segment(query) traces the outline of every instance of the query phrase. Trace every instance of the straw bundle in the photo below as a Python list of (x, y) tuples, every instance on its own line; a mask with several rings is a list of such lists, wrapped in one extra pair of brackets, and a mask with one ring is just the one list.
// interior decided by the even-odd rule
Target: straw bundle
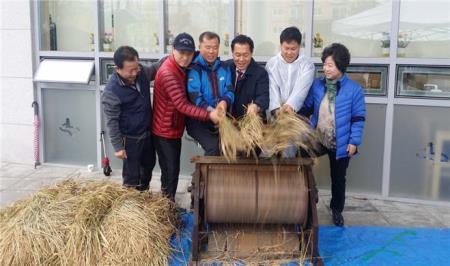
[(279, 112), (275, 120), (266, 127), (264, 131), (264, 137), (262, 149), (267, 155), (272, 156), (284, 151), (289, 147), (294, 145), (301, 148), (311, 155), (315, 145), (317, 145), (317, 138), (314, 131), (311, 127), (306, 119), (294, 113), (288, 112)]
[[(135, 264), (164, 265), (170, 252), (169, 239), (175, 231), (176, 216), (172, 202), (164, 197), (147, 193), (141, 193), (112, 182), (78, 182), (69, 180), (42, 190), (30, 198), (18, 201), (9, 206), (0, 210), (0, 265), (96, 265), (100, 264), (117, 265)], [(130, 250), (134, 249), (132, 256)]]
[(255, 149), (261, 146), (263, 139), (263, 133), (264, 125), (260, 116), (255, 113), (247, 113), (235, 124), (232, 119), (225, 117), (219, 122), (219, 127), (220, 145), (222, 153), (228, 162), (236, 161), (238, 153), (242, 153), (249, 157), (252, 153), (256, 157)]
[(251, 153), (256, 154), (255, 149), (262, 146), (263, 140), (263, 133), (264, 125), (261, 117), (256, 113), (251, 112), (247, 113), (240, 119), (238, 124), (240, 129), (242, 139), (245, 144), (245, 152), (248, 157)]
[(220, 147), (223, 155), (230, 162), (236, 161), (238, 152), (242, 152), (248, 156), (255, 153), (256, 148), (260, 148), (267, 156), (271, 157), (280, 153), (293, 146), (301, 148), (312, 157), (314, 157), (314, 150), (318, 142), (315, 132), (311, 127), (307, 119), (292, 112), (279, 112), (275, 120), (267, 125), (263, 124), (261, 117), (257, 114), (251, 113), (245, 115), (238, 121), (238, 127), (236, 127), (231, 119), (227, 117), (223, 118), (219, 124)]
[(236, 161), (237, 157), (237, 152), (246, 150), (247, 145), (242, 138), (240, 132), (234, 124), (232, 120), (228, 117), (224, 117), (219, 123), (219, 127), (220, 145), (222, 153), (228, 162)]

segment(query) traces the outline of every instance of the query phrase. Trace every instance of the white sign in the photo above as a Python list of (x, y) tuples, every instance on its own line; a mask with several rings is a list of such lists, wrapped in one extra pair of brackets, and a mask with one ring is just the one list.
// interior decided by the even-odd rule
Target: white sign
[(50, 59), (46, 59), (41, 62), (37, 71), (34, 77), (34, 81), (43, 82), (71, 83), (84, 84), (88, 84), (94, 68), (94, 61), (84, 60), (72, 60)]

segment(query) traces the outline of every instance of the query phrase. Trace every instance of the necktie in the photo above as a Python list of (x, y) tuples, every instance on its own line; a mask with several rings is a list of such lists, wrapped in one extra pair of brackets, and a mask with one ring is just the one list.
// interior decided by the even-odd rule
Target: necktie
[(243, 72), (239, 70), (237, 70), (238, 75), (237, 76), (237, 82), (241, 80), (243, 75)]

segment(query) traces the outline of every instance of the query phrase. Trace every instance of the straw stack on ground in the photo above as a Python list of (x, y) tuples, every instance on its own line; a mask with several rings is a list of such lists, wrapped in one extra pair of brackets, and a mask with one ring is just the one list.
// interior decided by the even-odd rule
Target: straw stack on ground
[[(128, 265), (168, 265), (168, 256), (171, 251), (168, 245), (168, 241), (170, 237), (174, 232), (175, 213), (174, 206), (171, 202), (164, 197), (156, 196), (151, 194), (147, 197), (142, 197), (139, 192), (121, 196), (115, 202), (110, 213), (104, 220), (104, 235), (106, 244), (104, 251), (104, 260), (102, 264), (107, 265), (118, 265), (126, 263)], [(156, 258), (151, 261), (147, 258)]]
[(169, 200), (156, 194), (144, 193), (122, 187), (119, 183), (104, 181), (87, 181), (83, 182), (68, 180), (53, 186), (43, 189), (31, 197), (14, 203), (6, 208), (0, 209), (0, 265), (167, 265), (167, 258), (172, 251), (169, 244), (169, 239), (176, 230), (177, 218), (173, 203)]
[[(0, 222), (0, 265), (66, 265), (67, 261), (64, 255), (64, 249), (67, 238), (68, 226), (74, 218), (73, 212), (67, 210), (73, 208), (76, 201), (73, 197), (72, 191), (77, 189), (71, 181), (57, 186), (40, 191), (30, 198), (18, 201), (10, 206), (0, 210), (1, 221)], [(59, 202), (65, 202), (61, 205)]]

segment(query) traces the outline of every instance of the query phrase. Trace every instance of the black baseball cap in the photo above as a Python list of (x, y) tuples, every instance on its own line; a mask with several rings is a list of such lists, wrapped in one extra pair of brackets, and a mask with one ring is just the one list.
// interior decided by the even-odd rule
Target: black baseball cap
[(184, 32), (177, 35), (174, 41), (173, 45), (174, 49), (178, 50), (179, 51), (188, 51), (195, 52), (195, 44), (194, 40), (190, 34)]

